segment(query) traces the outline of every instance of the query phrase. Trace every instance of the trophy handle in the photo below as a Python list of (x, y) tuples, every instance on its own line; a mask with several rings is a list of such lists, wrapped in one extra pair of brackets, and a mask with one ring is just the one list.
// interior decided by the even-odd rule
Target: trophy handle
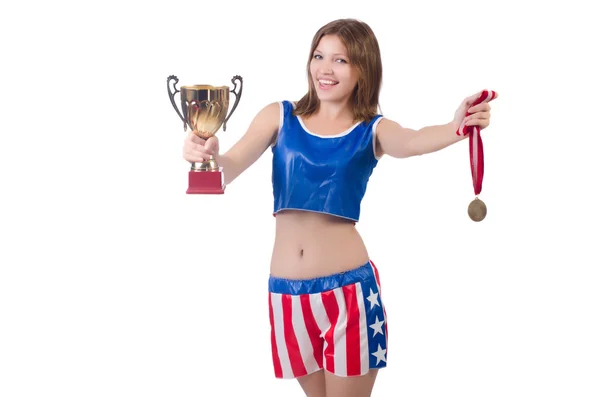
[[(177, 85), (179, 81), (177, 77), (174, 75), (172, 75), (168, 77), (167, 81), (167, 85), (169, 97), (172, 105), (184, 124), (184, 130), (187, 127), (184, 116), (182, 114), (179, 110), (175, 102), (174, 97), (176, 93), (181, 92), (177, 89), (176, 85)], [(170, 84), (172, 80), (175, 80), (173, 87), (174, 91), (172, 93), (171, 88), (171, 84)]]
[[(231, 80), (234, 85), (234, 88), (229, 91), (234, 94), (236, 98), (233, 106), (231, 110), (225, 119), (223, 125), (223, 131), (226, 131), (226, 124), (228, 120), (231, 116), (236, 108), (241, 97), (243, 86), (243, 80), (241, 76), (237, 75), (236, 75)], [(239, 80), (240, 85), (239, 88), (239, 93), (234, 91), (238, 88), (236, 80)]]

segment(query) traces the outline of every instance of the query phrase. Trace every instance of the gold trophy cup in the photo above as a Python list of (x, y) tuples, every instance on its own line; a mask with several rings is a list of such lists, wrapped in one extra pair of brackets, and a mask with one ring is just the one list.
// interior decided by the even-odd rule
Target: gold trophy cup
[[(216, 134), (222, 124), (225, 132), (226, 124), (236, 108), (241, 97), (243, 82), (242, 78), (236, 75), (231, 80), (234, 85), (232, 90), (225, 86), (198, 85), (182, 86), (180, 90), (176, 88), (179, 80), (176, 76), (172, 75), (167, 78), (168, 93), (171, 103), (184, 124), (184, 132), (189, 127), (196, 136), (207, 139)], [(222, 169), (212, 156), (209, 160), (199, 163), (192, 163), (189, 173), (189, 183), (186, 194), (223, 194), (225, 189), (223, 181)], [(229, 107), (229, 95), (231, 91), (236, 97), (231, 111), (227, 114)], [(182, 112), (178, 110), (174, 97), (180, 91)], [(173, 91), (171, 87), (173, 81)]]

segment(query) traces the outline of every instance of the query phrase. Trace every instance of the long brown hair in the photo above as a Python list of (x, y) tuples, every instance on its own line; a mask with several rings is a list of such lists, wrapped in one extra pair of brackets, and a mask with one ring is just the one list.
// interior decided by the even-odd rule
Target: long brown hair
[(310, 71), (310, 64), (315, 50), (323, 36), (331, 34), (338, 36), (347, 49), (351, 66), (356, 67), (359, 73), (358, 82), (351, 99), (353, 110), (354, 119), (369, 121), (377, 114), (382, 78), (382, 64), (380, 50), (377, 39), (371, 28), (364, 22), (354, 19), (338, 19), (323, 26), (315, 34), (312, 42), (307, 65), (307, 74), (309, 86), (309, 91), (298, 101), (294, 115), (310, 115), (318, 109), (319, 101)]

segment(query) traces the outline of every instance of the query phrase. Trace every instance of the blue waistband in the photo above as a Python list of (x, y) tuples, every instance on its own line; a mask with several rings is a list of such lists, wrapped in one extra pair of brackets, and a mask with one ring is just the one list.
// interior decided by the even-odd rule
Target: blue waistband
[(304, 294), (319, 293), (359, 282), (368, 280), (374, 277), (373, 270), (369, 261), (367, 263), (357, 268), (347, 271), (327, 276), (308, 279), (288, 279), (271, 276), (269, 278), (269, 292), (295, 295)]

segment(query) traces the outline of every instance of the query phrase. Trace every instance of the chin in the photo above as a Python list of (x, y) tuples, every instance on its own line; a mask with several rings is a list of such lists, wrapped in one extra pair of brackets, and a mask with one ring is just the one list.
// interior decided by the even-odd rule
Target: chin
[(336, 103), (345, 102), (349, 98), (348, 96), (340, 95), (331, 95), (328, 93), (324, 95), (319, 93), (316, 94), (321, 102), (327, 102)]
[(317, 87), (316, 88), (316, 93), (319, 100), (327, 102), (338, 102), (343, 101), (348, 97), (348, 93), (344, 93), (334, 89), (330, 91), (326, 91), (322, 90)]

